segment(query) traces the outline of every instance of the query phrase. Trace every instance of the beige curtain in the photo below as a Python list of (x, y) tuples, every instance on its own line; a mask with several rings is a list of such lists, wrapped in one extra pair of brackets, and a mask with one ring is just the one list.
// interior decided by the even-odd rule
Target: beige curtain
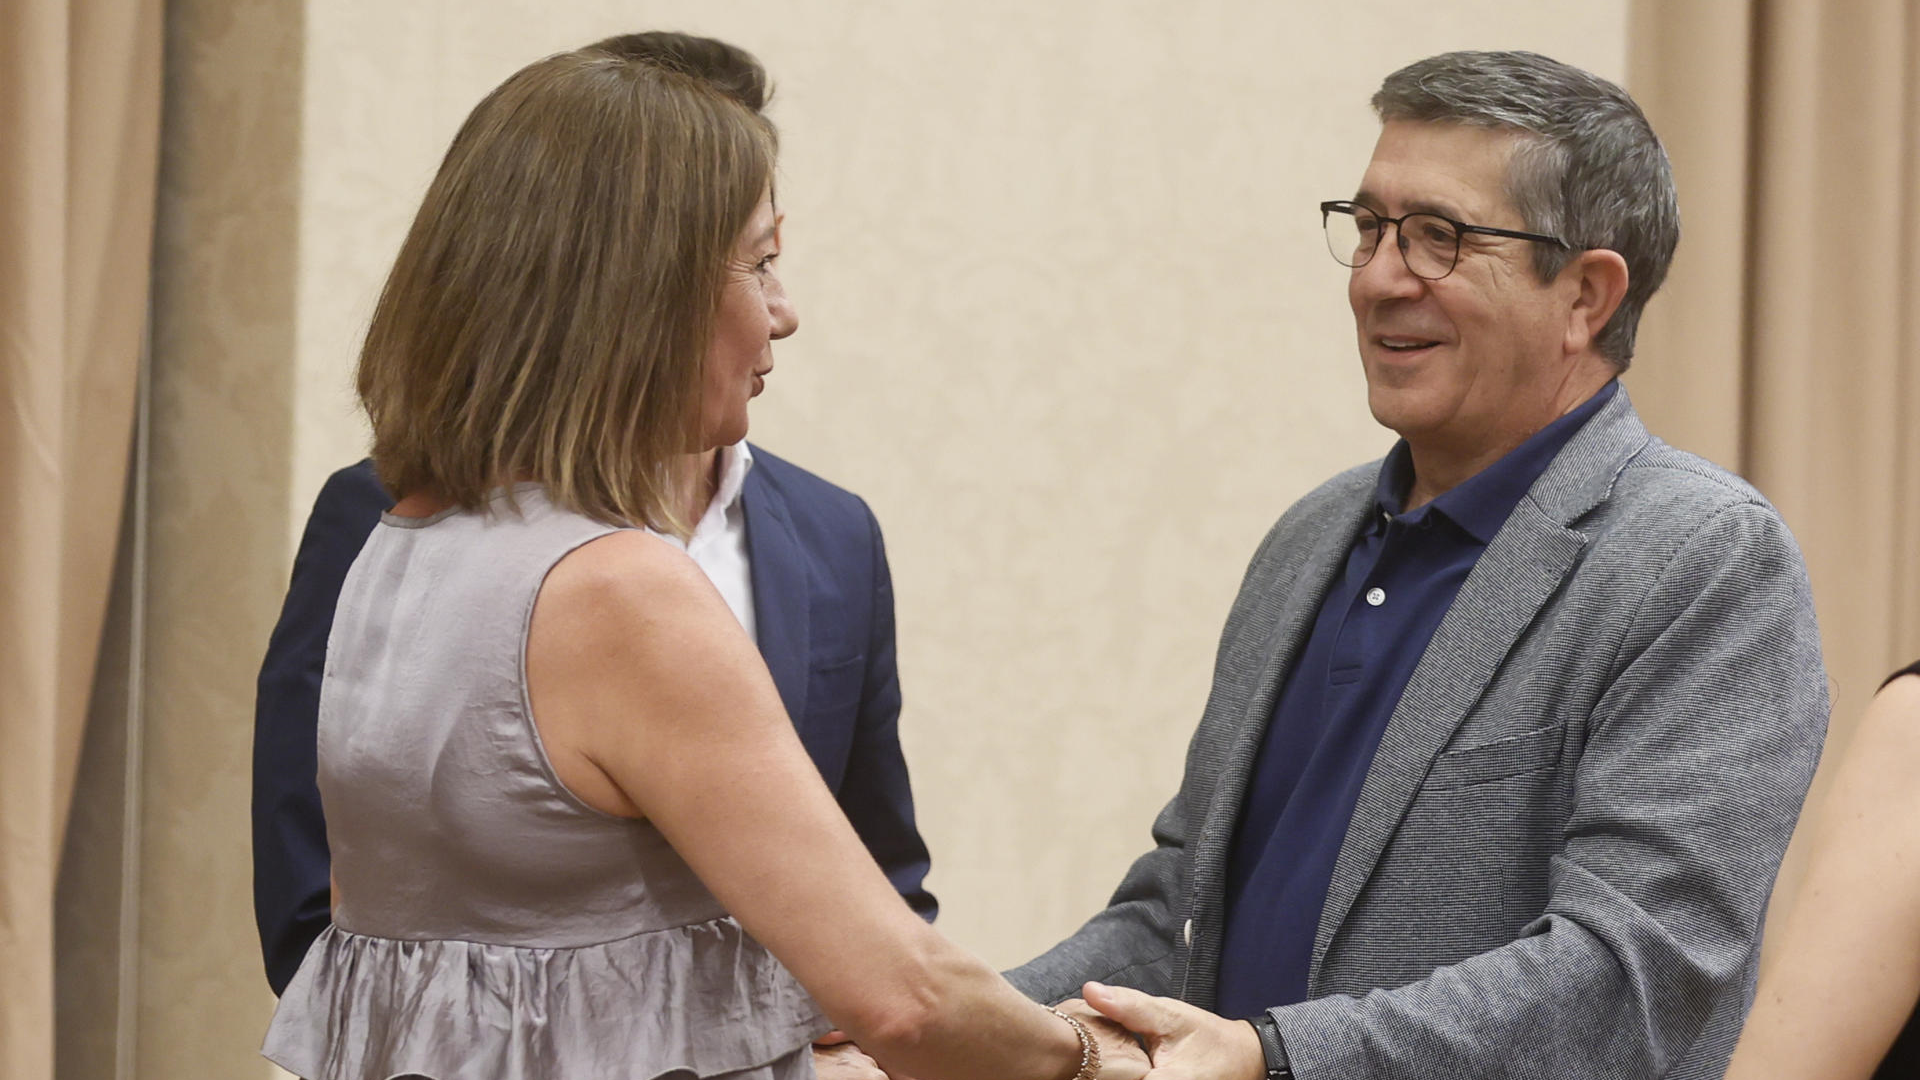
[[(1650, 306), (1630, 384), (1655, 433), (1741, 471), (1779, 506), (1804, 548), (1814, 587), (1835, 698), (1828, 754), (1843, 746), (1866, 699), (1891, 669), (1920, 657), (1920, 76), (1920, 4), (1910, 0), (1696, 0), (1686, 3), (1634, 0), (1629, 83), (1670, 150), (1680, 191), (1684, 234), (1669, 284)], [(1782, 874), (1775, 907), (1791, 900), (1800, 864), (1795, 853)], [(1818, 780), (1803, 823), (1817, 819), (1822, 788)]]
[(5, 0), (0, 5), (0, 1076), (26, 1078), (53, 1075), (53, 904), (57, 871), (111, 576), (126, 474), (138, 361), (145, 331), (159, 114), (162, 0)]

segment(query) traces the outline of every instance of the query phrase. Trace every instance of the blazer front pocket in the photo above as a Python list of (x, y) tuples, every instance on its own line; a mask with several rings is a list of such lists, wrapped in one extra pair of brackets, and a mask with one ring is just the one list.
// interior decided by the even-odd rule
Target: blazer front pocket
[(1561, 759), (1567, 727), (1562, 723), (1468, 747), (1443, 752), (1435, 760), (1424, 787), (1430, 790), (1444, 790), (1475, 786), (1529, 773), (1552, 767)]
[(810, 670), (807, 709), (808, 713), (834, 715), (849, 712), (858, 705), (865, 679), (866, 668), (864, 653), (825, 663), (815, 663)]

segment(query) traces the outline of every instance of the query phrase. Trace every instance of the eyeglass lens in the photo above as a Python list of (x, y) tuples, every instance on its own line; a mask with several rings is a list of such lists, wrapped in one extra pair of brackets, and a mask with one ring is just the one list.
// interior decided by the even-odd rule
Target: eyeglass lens
[[(1459, 253), (1459, 235), (1446, 219), (1431, 214), (1415, 213), (1405, 216), (1397, 227), (1399, 241), (1408, 269), (1420, 277), (1434, 279), (1446, 276), (1453, 268)], [(1385, 226), (1377, 215), (1357, 207), (1350, 212), (1330, 211), (1324, 215), (1328, 247), (1334, 258), (1348, 267), (1362, 266), (1374, 256)]]

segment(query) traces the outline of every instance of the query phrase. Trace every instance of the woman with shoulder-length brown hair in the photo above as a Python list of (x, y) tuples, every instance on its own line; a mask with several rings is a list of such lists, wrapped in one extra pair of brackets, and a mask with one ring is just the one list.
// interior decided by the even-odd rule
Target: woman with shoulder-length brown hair
[(1825, 801), (1809, 867), (1792, 910), (1779, 915), (1780, 941), (1760, 979), (1756, 999), (1727, 1072), (1728, 1080), (1793, 1077), (1845, 1080), (1909, 1080), (1920, 1075), (1920, 846), (1920, 662), (1890, 676), (1872, 700), (1838, 764)]
[(1099, 1034), (1031, 1002), (912, 913), (876, 867), (805, 754), (753, 645), (704, 575), (660, 534), (679, 535), (710, 496), (712, 450), (745, 436), (748, 403), (796, 318), (773, 269), (780, 236), (771, 197), (773, 133), (751, 109), (686, 73), (589, 49), (533, 63), (486, 97), (456, 136), (394, 266), (370, 327), (358, 374), (382, 481), (402, 497), (368, 541), (343, 586), (330, 640), (319, 718), (320, 779), (337, 886), (334, 916), (280, 1001), (264, 1053), (301, 1077), (806, 1077), (811, 1044), (832, 1022), (889, 1067), (934, 1080), (1138, 1080), (1146, 1066), (1137, 1049)]

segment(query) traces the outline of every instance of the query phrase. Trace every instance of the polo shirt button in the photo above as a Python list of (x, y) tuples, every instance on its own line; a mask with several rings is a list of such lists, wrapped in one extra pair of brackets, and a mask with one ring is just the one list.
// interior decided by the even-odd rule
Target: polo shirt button
[(1183, 942), (1185, 946), (1191, 947), (1193, 936), (1193, 920), (1189, 917), (1185, 922), (1183, 930)]
[(1384, 589), (1376, 586), (1368, 590), (1365, 595), (1366, 602), (1371, 606), (1377, 607), (1383, 605), (1386, 599), (1386, 594)]

